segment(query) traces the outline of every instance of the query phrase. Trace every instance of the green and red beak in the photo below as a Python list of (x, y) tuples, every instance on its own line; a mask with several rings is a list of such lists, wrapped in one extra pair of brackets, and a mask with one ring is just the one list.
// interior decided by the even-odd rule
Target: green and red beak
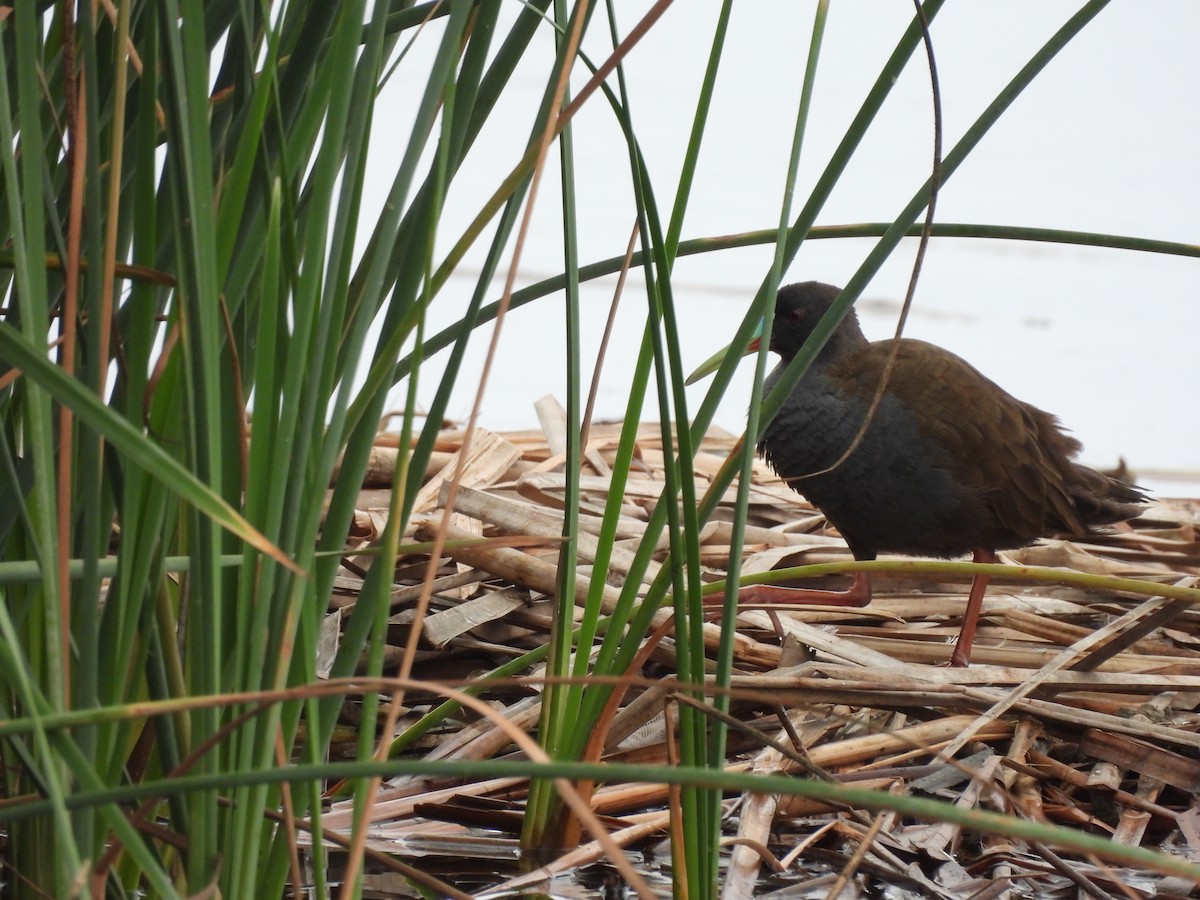
[[(727, 346), (715, 354), (695, 370), (685, 381), (685, 385), (691, 385), (706, 376), (715, 372), (731, 350), (731, 346)], [(760, 321), (758, 328), (742, 355), (748, 355), (760, 350), (763, 325)]]

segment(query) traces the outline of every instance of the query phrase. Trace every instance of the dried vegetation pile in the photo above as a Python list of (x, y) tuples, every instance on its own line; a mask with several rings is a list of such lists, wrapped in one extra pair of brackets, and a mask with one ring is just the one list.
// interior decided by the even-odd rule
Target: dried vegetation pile
[[(834, 779), (1072, 826), (1122, 842), (1200, 858), (1200, 614), (1185, 602), (998, 579), (989, 589), (971, 668), (942, 669), (965, 603), (966, 583), (909, 574), (877, 577), (875, 601), (866, 609), (790, 608), (771, 615), (756, 609), (738, 615), (733, 710), (740, 726), (731, 733), (728, 766), (735, 769)], [(793, 798), (729, 796), (729, 833), (742, 839), (732, 851), (725, 888), (728, 896), (762, 894), (786, 884), (789, 896), (825, 896), (839, 878), (848, 879), (843, 898), (882, 881), (917, 896), (1072, 895), (1187, 896), (1193, 885), (1157, 873), (1125, 871), (1082, 856), (1066, 859), (1042, 845)], [(546, 641), (558, 547), (550, 541), (536, 546), (472, 547), (444, 554), (412, 670), (413, 677), (461, 684)], [(477, 857), (481, 885), (502, 880), (526, 784), (512, 780), (450, 783), (417, 777), (385, 785), (374, 809), (372, 848), (461, 876)], [(560, 534), (564, 480), (560, 440), (550, 432), (476, 433), (448, 529), (449, 537)], [(1200, 571), (1197, 501), (1158, 501), (1132, 526), (1088, 544), (1054, 541), (1003, 556), (1005, 561), (1181, 584)], [(743, 567), (746, 574), (786, 565), (850, 560), (846, 547), (802, 499), (760, 467), (756, 472)], [(650, 656), (605, 737), (605, 761), (660, 763), (667, 761), (672, 714), (673, 643), (668, 635)], [(615, 784), (599, 787), (593, 805), (623, 842), (639, 848), (663, 846), (669, 797), (665, 786)], [(646, 425), (624, 501), (624, 520), (607, 579), (620, 583), (663, 482), (659, 426)], [(514, 752), (509, 737), (490, 720), (465, 715), (448, 720), (405, 752), (436, 759), (491, 758)], [(591, 431), (581, 507), (581, 556), (594, 546), (618, 427), (600, 425)], [(441, 520), (445, 483), (457, 469), (462, 433), (446, 431), (418, 502), (410, 538), (428, 540)], [(398, 569), (389, 652), (399, 661), (409, 635), (427, 559), (412, 556)], [(374, 484), (363, 490), (355, 539), (369, 545), (385, 518), (393, 448), (381, 435)], [(501, 717), (530, 733), (537, 729), (538, 685), (527, 678), (498, 685), (484, 696)], [(722, 578), (729, 559), (730, 490), (717, 520), (703, 530), (704, 563), (713, 579)], [(715, 433), (705, 440), (695, 466), (701, 478), (716, 471), (735, 441)], [(329, 627), (331, 639), (354, 601), (358, 584), (352, 554)], [(440, 700), (412, 694), (401, 730)], [(522, 883), (589, 863), (587, 848)], [(349, 804), (334, 804), (323, 824), (349, 830)]]

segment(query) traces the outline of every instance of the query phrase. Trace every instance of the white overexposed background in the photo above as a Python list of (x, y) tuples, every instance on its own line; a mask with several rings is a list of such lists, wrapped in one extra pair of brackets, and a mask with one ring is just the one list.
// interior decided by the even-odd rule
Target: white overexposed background
[[(1200, 259), (1029, 243), (935, 238), (930, 247), (906, 333), (952, 349), (1018, 397), (1056, 413), (1085, 444), (1084, 462), (1108, 467), (1123, 456), (1143, 481), (1163, 493), (1194, 493), (1196, 485), (1171, 480), (1167, 473), (1200, 473), (1200, 404), (1196, 402), (1197, 347), (1200, 336)], [(1192, 0), (1117, 0), (1099, 14), (1020, 97), (941, 191), (938, 221), (1054, 227), (1200, 244), (1200, 4)], [(793, 0), (758, 0), (736, 4), (682, 238), (686, 239), (776, 227), (815, 4)], [(947, 152), (999, 91), (1082, 3), (1041, 0), (1034, 2), (949, 2), (932, 25), (943, 104)], [(669, 214), (718, 12), (716, 1), (677, 2), (625, 62), (633, 119), (665, 220)], [(819, 226), (892, 220), (927, 177), (932, 151), (931, 104), (925, 56), (915, 54), (818, 219)], [(913, 13), (908, 1), (831, 4), (792, 216), (798, 211)], [(548, 393), (565, 397), (564, 315), (561, 294), (512, 313), (505, 321), (479, 424), (492, 429), (535, 427), (534, 401)], [(623, 254), (635, 217), (626, 150), (607, 103), (596, 96), (574, 121), (581, 258), (586, 263)], [(772, 247), (755, 247), (679, 259), (672, 278), (690, 370), (728, 341), (770, 266)], [(529, 94), (503, 99), (451, 187), (438, 251), (444, 254), (521, 155), (554, 53), (548, 31), (513, 80)], [(628, 286), (603, 374), (597, 419), (621, 418), (646, 313), (636, 274)], [(552, 152), (517, 282), (519, 288), (563, 271), (556, 150)], [(372, 153), (373, 203), (382, 201), (407, 135), (416, 95), (396, 76), (382, 95)], [(866, 289), (857, 307), (869, 338), (889, 337), (906, 288), (917, 241), (907, 239)], [(808, 241), (784, 278), (845, 283), (875, 243), (874, 239)], [(616, 276), (585, 285), (582, 312), (584, 357), (594, 361)], [(455, 321), (468, 301), (474, 278), (452, 277), (431, 309), (427, 335)], [(491, 327), (476, 336), (449, 414), (465, 418), (470, 412)], [(747, 360), (725, 398), (717, 423), (740, 433), (754, 367)], [(606, 24), (598, 17), (584, 46), (596, 61), (606, 57)], [(435, 355), (422, 371), (419, 396), (431, 399), (443, 360)], [(626, 33), (651, 4), (624, 0), (616, 5)], [(418, 41), (400, 71), (416, 66), (437, 42), (433, 34)], [(479, 271), (484, 243), (461, 270), (469, 276)], [(698, 407), (707, 383), (690, 388), (689, 408)], [(500, 296), (504, 268), (489, 300)]]

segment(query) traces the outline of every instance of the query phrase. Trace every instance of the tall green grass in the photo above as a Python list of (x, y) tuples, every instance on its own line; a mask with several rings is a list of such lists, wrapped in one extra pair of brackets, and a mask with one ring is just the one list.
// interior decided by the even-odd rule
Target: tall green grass
[[(422, 3), (131, 0), (106, 7), (18, 3), (0, 22), (0, 278), (0, 748), (4, 763), (5, 878), (14, 896), (109, 894), (279, 896), (296, 877), (298, 821), (319, 829), (323, 790), (333, 778), (348, 777), (364, 822), (380, 776), (422, 766), (384, 758), (389, 743), (364, 727), (357, 764), (328, 763), (328, 749), (348, 682), (318, 686), (315, 649), (373, 437), (393, 386), (407, 377), (408, 402), (390, 521), (331, 670), (332, 679), (380, 675), (394, 563), (419, 483), (475, 329), (512, 307), (561, 292), (567, 311), (568, 485), (557, 624), (545, 649), (549, 675), (576, 678), (547, 688), (538, 739), (553, 765), (534, 780), (523, 839), (531, 846), (560, 845), (581, 832), (555, 778), (599, 777), (587, 741), (613, 690), (578, 678), (627, 672), (659, 606), (673, 604), (681, 679), (698, 684), (705, 671), (698, 531), (723, 487), (750, 464), (747, 448), (706, 498), (694, 495), (691, 458), (733, 370), (726, 365), (698, 410), (688, 409), (671, 269), (680, 253), (720, 251), (730, 240), (681, 241), (732, 3), (720, 11), (680, 182), (656, 184), (644, 165), (620, 60), (637, 49), (638, 23), (620, 21), (620, 6), (531, 0), (512, 17), (498, 1)], [(580, 355), (579, 284), (619, 264), (579, 258), (571, 118), (583, 103), (604, 105), (626, 135), (628, 155), (605, 174), (634, 186), (645, 324), (600, 544), (611, 546), (645, 401), (657, 399), (669, 478), (615, 613), (602, 618), (596, 578), (574, 630), (577, 514), (586, 375)], [(920, 50), (916, 22), (904, 34), (810, 196), (791, 201), (811, 91), (795, 111), (793, 163), (780, 195), (775, 258), (733, 342), (743, 345), (899, 73)], [(723, 725), (686, 705), (680, 712), (681, 788), (677, 877), (693, 898), (716, 892), (721, 778), (696, 775), (724, 763)], [(514, 92), (513, 71), (530, 56), (541, 60), (546, 89), (533, 103), (528, 148), (459, 234), (438, 231), (446, 195), (501, 98)], [(564, 275), (489, 304), (493, 277), (516, 261), (524, 218), (549, 155), (559, 157)], [(417, 109), (376, 219), (363, 216), (379, 89), (386, 78), (404, 78)], [(1021, 73), (945, 160), (946, 179), (1016, 95), (1104, 3), (1090, 2)], [(427, 336), (425, 318), (470, 248), (487, 244), (468, 309), (450, 330)], [(843, 295), (844, 310), (924, 209), (927, 184), (882, 235)], [(416, 416), (413, 388), (428, 353), (449, 351), (428, 415)], [(670, 562), (645, 598), (637, 587), (665, 529)], [(586, 32), (608, 33), (611, 55), (589, 60), (578, 48)], [(375, 722), (385, 692), (367, 682), (361, 721)], [(312, 849), (316, 894), (330, 894), (320, 841)], [(819, 61), (825, 3), (816, 5), (809, 69)], [(778, 407), (780, 394), (752, 404), (754, 430)], [(408, 65), (413, 41), (432, 46), (427, 68)], [(573, 96), (564, 74), (601, 73)], [(718, 680), (730, 677), (730, 643), (719, 654)], [(350, 871), (361, 861), (365, 825), (358, 826)], [(660, 3), (641, 25), (663, 29)]]

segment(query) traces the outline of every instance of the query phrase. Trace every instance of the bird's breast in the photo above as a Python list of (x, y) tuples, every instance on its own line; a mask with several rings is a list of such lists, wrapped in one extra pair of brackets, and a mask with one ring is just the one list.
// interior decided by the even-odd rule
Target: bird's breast
[[(982, 498), (974, 496), (958, 476), (962, 466), (920, 432), (916, 416), (893, 396), (886, 394), (868, 424), (870, 400), (834, 381), (821, 369), (810, 370), (763, 433), (758, 447), (775, 472), (825, 514), (858, 553), (894, 552), (928, 556), (954, 557), (974, 549), (973, 532), (986, 527), (988, 514)], [(780, 378), (782, 366), (768, 378), (768, 389)]]

